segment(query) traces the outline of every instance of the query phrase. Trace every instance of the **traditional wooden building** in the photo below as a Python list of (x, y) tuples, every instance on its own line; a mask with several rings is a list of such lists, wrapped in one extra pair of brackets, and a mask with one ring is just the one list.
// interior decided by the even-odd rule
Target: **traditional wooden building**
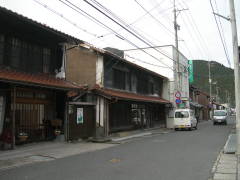
[(81, 43), (81, 41), (65, 34), (29, 19), (4, 8), (0, 8), (0, 97), (0, 141), (3, 143), (9, 143), (13, 145), (25, 142), (32, 142), (36, 141), (49, 140), (54, 138), (54, 133), (65, 134), (67, 129), (66, 112), (67, 93), (71, 90), (78, 90), (80, 87), (65, 80), (64, 71), (66, 60), (64, 55), (65, 47), (64, 43), (77, 44)]
[[(85, 132), (95, 126), (96, 132), (95, 136), (108, 136), (110, 133), (140, 128), (161, 127), (166, 127), (166, 113), (167, 109), (166, 104), (169, 104), (170, 102), (162, 98), (163, 94), (167, 91), (168, 80), (167, 78), (146, 69), (128, 61), (123, 58), (108, 51), (95, 48), (86, 44), (67, 48), (72, 49), (66, 52), (67, 60), (66, 76), (67, 80), (80, 84), (84, 84), (88, 90), (86, 93), (76, 97), (74, 102), (70, 102), (70, 109), (76, 110), (80, 107), (79, 111), (83, 111), (83, 114), (88, 114), (94, 111), (88, 109), (95, 109), (95, 121), (91, 123), (84, 121), (81, 127), (76, 127), (74, 131), (79, 133), (78, 137), (82, 136), (81, 131), (77, 131), (77, 128), (81, 129), (84, 128)], [(85, 113), (85, 107), (88, 112)]]
[(209, 120), (210, 118), (210, 112), (211, 108), (210, 103), (210, 96), (206, 93), (200, 90), (200, 89), (195, 87), (191, 85), (189, 90), (190, 94), (190, 105), (191, 109), (193, 109), (198, 120)]

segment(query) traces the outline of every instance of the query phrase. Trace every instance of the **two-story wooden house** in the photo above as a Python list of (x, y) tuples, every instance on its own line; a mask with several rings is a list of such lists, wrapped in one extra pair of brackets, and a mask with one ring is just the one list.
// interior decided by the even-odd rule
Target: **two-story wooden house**
[[(168, 79), (160, 75), (135, 64), (128, 61), (108, 51), (95, 48), (88, 45), (84, 44), (78, 46), (68, 47), (69, 51), (65, 52), (68, 60), (66, 67), (66, 79), (73, 82), (84, 85), (88, 89), (87, 93), (75, 98), (75, 102), (70, 103), (69, 109), (72, 109), (69, 122), (73, 132), (70, 132), (70, 137), (75, 138), (89, 135), (96, 132), (95, 136), (107, 136), (111, 133), (115, 132), (140, 128), (149, 128), (157, 126), (162, 127), (166, 127), (166, 113), (167, 109), (166, 104), (169, 106), (170, 102), (162, 98), (164, 91), (168, 91)], [(88, 117), (89, 112), (94, 112), (95, 116), (91, 123), (84, 121), (80, 124), (76, 125), (75, 123), (77, 108), (79, 113), (83, 112), (83, 116)], [(95, 107), (95, 110), (89, 111), (90, 106)], [(87, 112), (85, 112), (85, 107)]]
[(0, 8), (0, 95), (0, 141), (4, 143), (19, 144), (25, 142), (29, 142), (53, 139), (55, 133), (63, 134), (66, 130), (66, 107), (67, 91), (80, 88), (78, 86), (66, 81), (64, 77), (64, 67), (66, 59), (64, 55), (65, 47), (64, 43), (77, 44), (81, 43), (81, 41), (58, 31), (36, 22), (11, 11), (4, 8)]

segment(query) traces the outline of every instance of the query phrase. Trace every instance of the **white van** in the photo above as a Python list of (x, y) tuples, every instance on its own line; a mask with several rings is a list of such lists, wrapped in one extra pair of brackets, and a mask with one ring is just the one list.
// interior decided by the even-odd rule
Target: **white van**
[(176, 111), (175, 109), (174, 118), (174, 126), (175, 130), (182, 129), (187, 129), (192, 130), (192, 128), (198, 129), (197, 128), (197, 120), (195, 116), (194, 111), (190, 109), (177, 109)]
[(228, 113), (226, 110), (214, 110), (213, 117), (213, 125), (217, 124), (217, 123), (221, 124), (219, 123), (227, 125)]

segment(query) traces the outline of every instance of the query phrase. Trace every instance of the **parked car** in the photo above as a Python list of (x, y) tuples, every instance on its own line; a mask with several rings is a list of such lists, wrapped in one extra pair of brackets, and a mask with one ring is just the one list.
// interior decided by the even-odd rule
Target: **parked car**
[(181, 129), (185, 129), (192, 130), (193, 128), (197, 129), (197, 120), (195, 116), (194, 111), (190, 109), (177, 109), (176, 111), (175, 109), (174, 120), (174, 126), (175, 130)]
[(223, 124), (227, 125), (228, 113), (226, 110), (214, 110), (213, 119), (213, 125), (219, 124)]

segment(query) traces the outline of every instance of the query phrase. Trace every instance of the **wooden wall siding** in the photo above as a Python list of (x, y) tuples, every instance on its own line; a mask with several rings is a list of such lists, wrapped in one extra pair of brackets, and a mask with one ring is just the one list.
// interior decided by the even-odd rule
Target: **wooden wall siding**
[(16, 137), (16, 139), (18, 134), (23, 132), (28, 134), (29, 138), (28, 137), (28, 141), (37, 141), (45, 139), (46, 134), (44, 133), (47, 133), (46, 130), (43, 125), (44, 124), (43, 120), (45, 119), (45, 105), (43, 104), (16, 104), (15, 117)]
[(89, 51), (84, 49), (76, 47), (67, 51), (66, 73), (66, 78), (69, 82), (70, 81), (83, 85), (86, 84), (90, 86), (91, 87), (95, 85), (96, 83), (96, 67), (97, 55), (92, 52)]
[(157, 126), (166, 127), (166, 122), (165, 107), (166, 106), (162, 105), (147, 103), (140, 103), (121, 101), (116, 102), (118, 103), (110, 104), (109, 107), (109, 123), (110, 133), (125, 130), (131, 129), (146, 128)]
[(57, 44), (49, 46), (34, 42), (34, 39), (29, 40), (24, 39), (24, 36), (18, 37), (11, 35), (7, 35), (4, 33), (0, 33), (0, 65), (2, 65), (14, 68), (14, 69), (32, 73), (47, 73), (54, 74), (56, 69), (57, 70), (61, 68), (62, 58), (62, 52), (61, 47)]
[(198, 96), (198, 100), (199, 104), (201, 104), (205, 106), (208, 106), (209, 104), (209, 100), (207, 96), (201, 93), (200, 92)]
[(163, 79), (159, 77), (154, 76), (149, 73), (143, 71), (138, 69), (135, 67), (122, 62), (105, 57), (104, 60), (104, 86), (108, 88), (112, 88), (117, 89), (124, 90), (128, 91), (145, 95), (157, 95), (161, 97), (162, 96), (163, 86)]
[[(92, 137), (95, 135), (95, 130), (96, 126), (95, 119), (95, 113), (94, 106), (84, 106), (70, 105), (69, 108), (70, 110), (68, 115), (69, 121), (69, 139), (72, 140), (76, 140), (81, 138), (85, 138)], [(81, 124), (77, 124), (77, 108), (83, 108), (83, 123)]]
[(123, 129), (132, 129), (134, 126), (132, 122), (131, 115), (131, 104), (130, 104), (126, 102), (122, 102), (118, 103), (114, 103), (109, 105), (109, 125), (110, 131), (115, 131)]
[[(15, 128), (16, 144), (21, 143), (18, 137), (19, 133), (27, 133), (28, 137), (27, 142), (35, 142), (45, 140), (52, 140), (55, 138), (54, 131), (56, 128), (61, 130), (63, 132), (64, 130), (63, 125), (64, 127), (65, 97), (65, 92), (51, 91), (45, 89), (41, 91), (40, 89), (35, 90), (35, 89), (20, 87), (22, 88), (16, 88), (16, 100), (14, 101), (13, 92), (10, 88), (7, 97), (7, 105), (10, 109), (6, 111), (6, 117), (13, 119), (13, 115), (15, 118)], [(57, 119), (61, 122), (57, 127), (51, 123)], [(15, 107), (13, 102), (16, 102)]]

